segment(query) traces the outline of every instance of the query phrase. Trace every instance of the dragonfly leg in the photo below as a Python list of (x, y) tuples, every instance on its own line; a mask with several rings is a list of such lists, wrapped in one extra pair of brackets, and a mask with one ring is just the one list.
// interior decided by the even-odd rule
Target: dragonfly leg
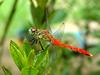
[(45, 48), (46, 51), (50, 46), (52, 44), (48, 44)]
[(45, 50), (40, 40), (39, 39), (39, 43), (43, 51), (44, 50)]
[(31, 40), (31, 44), (33, 44), (37, 41), (34, 39), (33, 39)]

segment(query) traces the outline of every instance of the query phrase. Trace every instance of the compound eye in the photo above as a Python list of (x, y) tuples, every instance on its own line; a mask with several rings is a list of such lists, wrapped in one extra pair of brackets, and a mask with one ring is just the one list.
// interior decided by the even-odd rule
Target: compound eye
[(34, 33), (36, 30), (37, 29), (31, 28), (30, 27), (29, 32), (30, 34)]
[(34, 32), (37, 30), (32, 28), (31, 27), (31, 31)]

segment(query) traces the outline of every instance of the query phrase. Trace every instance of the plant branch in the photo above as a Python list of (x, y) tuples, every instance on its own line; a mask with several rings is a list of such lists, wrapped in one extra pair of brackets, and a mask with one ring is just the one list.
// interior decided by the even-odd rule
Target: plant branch
[[(15, 0), (13, 6), (11, 7), (13, 7), (7, 21), (6, 24), (3, 35), (1, 38), (0, 43), (0, 61), (2, 57), (3, 51), (3, 47), (6, 36), (9, 28), (11, 24), (11, 22), (13, 18), (14, 14), (16, 10), (17, 1), (19, 0)], [(1, 60), (0, 62), (1, 65)]]
[(13, 7), (11, 11), (10, 15), (6, 23), (6, 24), (3, 35), (0, 42), (0, 45), (3, 45), (5, 39), (9, 28), (14, 15), (15, 11), (16, 11), (16, 7), (17, 3), (18, 0), (15, 0), (15, 1), (12, 7)]

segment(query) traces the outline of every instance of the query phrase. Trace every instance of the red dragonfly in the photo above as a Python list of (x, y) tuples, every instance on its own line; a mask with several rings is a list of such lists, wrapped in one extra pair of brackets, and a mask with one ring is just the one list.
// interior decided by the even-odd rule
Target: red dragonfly
[(94, 56), (92, 54), (87, 51), (83, 49), (72, 46), (69, 45), (64, 43), (57, 39), (51, 34), (50, 33), (48, 30), (41, 30), (33, 28), (30, 28), (29, 31), (29, 33), (33, 35), (34, 39), (38, 40), (44, 38), (46, 39), (54, 45), (61, 47), (67, 48), (76, 52), (78, 52), (88, 56)]

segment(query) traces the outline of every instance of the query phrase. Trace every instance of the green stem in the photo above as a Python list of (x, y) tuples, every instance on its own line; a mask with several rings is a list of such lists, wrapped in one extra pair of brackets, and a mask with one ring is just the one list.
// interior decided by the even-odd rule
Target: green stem
[[(3, 35), (0, 42), (0, 48), (4, 49), (2, 48), (4, 44), (4, 43), (7, 33), (12, 21), (16, 10), (16, 6), (18, 2), (18, 0), (15, 0), (15, 1), (12, 7), (13, 7), (7, 21), (6, 24)], [(1, 60), (2, 55), (3, 51), (2, 49), (0, 52), (0, 60)], [(2, 61), (0, 61), (0, 62), (1, 62)]]

